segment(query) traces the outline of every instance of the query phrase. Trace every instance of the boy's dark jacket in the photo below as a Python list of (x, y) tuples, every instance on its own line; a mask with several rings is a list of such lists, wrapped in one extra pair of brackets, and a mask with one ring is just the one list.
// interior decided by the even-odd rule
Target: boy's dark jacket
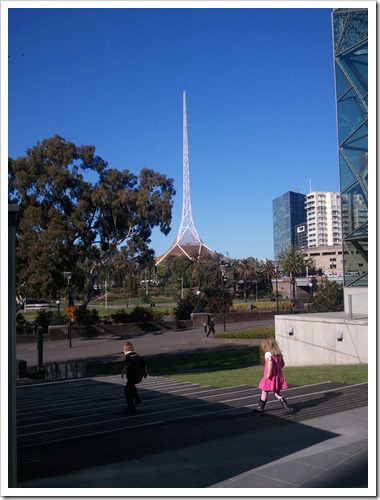
[(130, 381), (135, 384), (139, 383), (146, 374), (146, 363), (144, 359), (135, 352), (129, 352), (125, 357), (125, 366), (123, 370), (124, 374), (126, 370), (126, 376), (128, 381)]

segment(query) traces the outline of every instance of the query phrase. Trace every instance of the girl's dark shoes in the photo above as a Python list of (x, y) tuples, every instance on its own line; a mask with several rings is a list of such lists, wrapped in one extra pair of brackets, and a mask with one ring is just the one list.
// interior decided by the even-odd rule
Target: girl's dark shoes
[(264, 412), (265, 404), (266, 406), (266, 401), (264, 401), (260, 399), (260, 401), (259, 401), (257, 410), (260, 412)]
[(285, 398), (281, 398), (280, 401), (280, 402), (282, 405), (283, 409), (283, 413), (286, 414), (291, 414), (293, 412), (293, 408), (291, 408), (289, 407)]

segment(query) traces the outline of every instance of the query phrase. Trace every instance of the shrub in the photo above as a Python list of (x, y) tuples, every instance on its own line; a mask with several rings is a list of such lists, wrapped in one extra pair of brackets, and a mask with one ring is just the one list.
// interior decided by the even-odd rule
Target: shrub
[(177, 305), (174, 309), (175, 319), (178, 320), (189, 320), (191, 316), (190, 316), (194, 311), (195, 306), (196, 304), (196, 300), (193, 295), (192, 293), (185, 298), (181, 298), (177, 300)]
[(87, 310), (76, 309), (74, 313), (74, 318), (77, 324), (82, 325), (92, 325), (100, 323), (100, 319), (98, 311), (94, 309), (85, 309)]
[(48, 330), (48, 328), (53, 321), (53, 320), (55, 313), (52, 311), (47, 311), (43, 309), (39, 311), (36, 317), (34, 322), (42, 327), (45, 334)]
[(318, 290), (315, 294), (312, 301), (311, 306), (311, 312), (336, 312), (344, 310), (344, 299), (343, 286), (334, 281), (327, 281), (321, 285)]
[(36, 324), (33, 322), (28, 322), (23, 314), (19, 313), (17, 313), (16, 318), (16, 335), (32, 334), (36, 333)]
[(156, 315), (151, 309), (146, 307), (136, 306), (131, 312), (129, 315), (129, 322), (138, 322), (153, 321), (157, 320), (160, 316), (161, 315)]
[(130, 315), (125, 309), (121, 309), (112, 314), (111, 313), (112, 322), (115, 323), (127, 323), (131, 321), (130, 319)]

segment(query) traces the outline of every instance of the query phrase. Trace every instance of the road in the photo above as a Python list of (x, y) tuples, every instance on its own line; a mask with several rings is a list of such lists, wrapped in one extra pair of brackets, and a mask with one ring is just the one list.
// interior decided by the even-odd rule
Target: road
[[(175, 354), (216, 349), (221, 348), (258, 345), (259, 341), (252, 339), (225, 339), (207, 338), (202, 328), (181, 331), (174, 331), (162, 333), (133, 335), (129, 338), (133, 343), (135, 350), (143, 356), (149, 356), (163, 354)], [(106, 361), (118, 361), (123, 359), (122, 346), (127, 337), (119, 338), (100, 337), (95, 339), (73, 338), (71, 349), (68, 340), (45, 341), (43, 348), (43, 363), (85, 359), (89, 360), (102, 359)], [(16, 349), (16, 357), (26, 361), (28, 368), (37, 366), (38, 355), (37, 342), (17, 344)], [(233, 331), (257, 327), (274, 326), (274, 320), (265, 320), (226, 324), (226, 331)], [(217, 328), (216, 333), (223, 331)]]

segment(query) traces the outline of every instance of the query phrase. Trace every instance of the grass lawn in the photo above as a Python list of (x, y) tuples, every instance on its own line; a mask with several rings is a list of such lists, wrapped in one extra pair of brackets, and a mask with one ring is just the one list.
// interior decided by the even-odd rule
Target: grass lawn
[[(352, 365), (348, 366), (330, 366), (310, 367), (284, 368), (283, 372), (287, 382), (290, 385), (300, 386), (330, 381), (349, 385), (366, 382), (368, 381), (368, 369), (367, 365)], [(175, 380), (189, 382), (203, 386), (224, 387), (243, 385), (257, 386), (263, 375), (263, 368), (260, 366), (256, 366), (227, 370), (205, 371), (201, 373), (178, 373), (165, 376)]]
[[(148, 365), (148, 373), (153, 376), (159, 376), (206, 386), (223, 387), (242, 385), (257, 386), (262, 377), (263, 368), (260, 364), (259, 347), (242, 347), (233, 349), (225, 349), (203, 352), (196, 352), (179, 355), (145, 357)], [(368, 365), (351, 365), (349, 366), (329, 366), (307, 367), (285, 367), (283, 371), (288, 384), (300, 386), (330, 381), (349, 385), (368, 381)], [(104, 375), (112, 375), (121, 373), (123, 363), (89, 363), (88, 369), (91, 374)]]

